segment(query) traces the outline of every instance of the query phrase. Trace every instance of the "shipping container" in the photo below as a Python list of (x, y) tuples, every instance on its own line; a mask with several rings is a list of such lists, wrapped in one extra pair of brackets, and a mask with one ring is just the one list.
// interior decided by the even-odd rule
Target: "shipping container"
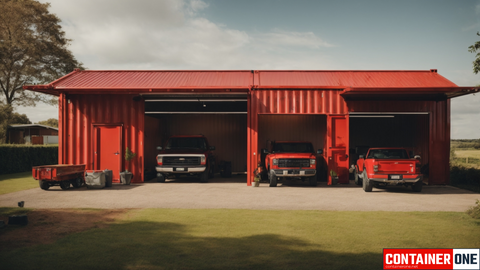
[[(449, 184), (450, 98), (478, 92), (478, 87), (459, 87), (433, 70), (415, 71), (249, 71), (214, 71), (86, 71), (76, 70), (50, 84), (24, 86), (25, 89), (59, 96), (59, 162), (63, 164), (86, 164), (87, 169), (110, 169), (114, 171), (114, 181), (118, 181), (118, 171), (128, 169), (134, 173), (133, 182), (144, 182), (144, 172), (153, 170), (155, 164), (156, 146), (163, 144), (168, 136), (179, 133), (208, 135), (211, 144), (216, 146), (219, 158), (233, 162), (234, 170), (244, 171), (247, 166), (247, 184), (251, 185), (255, 168), (260, 160), (259, 152), (268, 140), (282, 138), (305, 138), (325, 150), (323, 155), (330, 169), (339, 173), (340, 183), (348, 183), (348, 168), (352, 161), (350, 155), (352, 149), (363, 143), (371, 143), (373, 139), (361, 131), (363, 125), (383, 127), (372, 130), (376, 133), (384, 129), (385, 136), (375, 134), (376, 141), (386, 144), (407, 145), (423, 155), (424, 165), (429, 164), (430, 170), (429, 184)], [(393, 119), (386, 121), (374, 118), (361, 120), (358, 116), (371, 114), (394, 115)], [(123, 160), (127, 147), (137, 155), (130, 163)], [(402, 130), (396, 134), (391, 130)]]

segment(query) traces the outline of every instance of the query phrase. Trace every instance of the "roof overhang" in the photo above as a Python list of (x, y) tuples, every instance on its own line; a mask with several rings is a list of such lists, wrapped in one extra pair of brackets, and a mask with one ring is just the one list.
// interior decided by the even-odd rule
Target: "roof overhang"
[(247, 87), (179, 87), (171, 88), (173, 87), (165, 88), (133, 88), (111, 87), (94, 87), (90, 88), (86, 87), (73, 87), (61, 88), (49, 87), (49, 85), (24, 85), (24, 89), (51, 95), (59, 96), (61, 93), (76, 94), (125, 94), (148, 95), (177, 94), (176, 93), (192, 94), (199, 93), (223, 93), (227, 94), (234, 93), (246, 93), (251, 89)]
[(417, 88), (419, 87), (411, 88), (407, 87), (401, 88), (370, 88), (356, 87), (354, 88), (347, 88), (340, 94), (346, 101), (365, 100), (444, 100), (465, 95), (472, 94), (480, 92), (480, 87), (427, 87)]

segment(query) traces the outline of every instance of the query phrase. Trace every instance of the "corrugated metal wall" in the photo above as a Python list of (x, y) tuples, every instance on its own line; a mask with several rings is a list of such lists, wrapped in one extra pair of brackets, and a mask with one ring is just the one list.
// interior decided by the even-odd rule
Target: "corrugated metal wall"
[[(162, 139), (162, 146), (164, 146), (168, 137), (175, 135), (195, 135), (202, 134), (206, 136), (211, 146), (215, 146), (215, 155), (218, 162), (223, 160), (232, 162), (232, 170), (235, 172), (245, 172), (247, 163), (246, 153), (247, 145), (247, 114), (241, 114), (169, 114), (167, 115), (157, 115), (162, 124), (159, 131), (158, 137)], [(155, 148), (156, 145), (149, 147), (150, 141), (147, 141), (145, 147)]]
[[(449, 160), (450, 138), (450, 99), (443, 101), (348, 101), (347, 104), (350, 112), (429, 112), (428, 124), (425, 118), (417, 123), (417, 127), (422, 134), (418, 134), (417, 138), (425, 137), (428, 132), (428, 152), (426, 145), (421, 145), (422, 151), (428, 153), (428, 157), (429, 171), (429, 184), (449, 184)], [(418, 127), (422, 125), (429, 126), (428, 131), (422, 128)]]
[(348, 111), (343, 98), (339, 95), (342, 91), (328, 90), (258, 90), (252, 92), (252, 110), (256, 113), (260, 114), (264, 113), (283, 114), (344, 114)]
[[(133, 101), (133, 95), (69, 95), (61, 94), (59, 100), (60, 113), (59, 118), (59, 164), (86, 164), (87, 171), (93, 169), (93, 124), (123, 124), (123, 149), (122, 157), (127, 146), (137, 155), (131, 162), (131, 170), (134, 175), (133, 182), (143, 182), (143, 159), (144, 155), (143, 151), (144, 125), (144, 101)], [(122, 170), (125, 169), (125, 162), (123, 158)]]

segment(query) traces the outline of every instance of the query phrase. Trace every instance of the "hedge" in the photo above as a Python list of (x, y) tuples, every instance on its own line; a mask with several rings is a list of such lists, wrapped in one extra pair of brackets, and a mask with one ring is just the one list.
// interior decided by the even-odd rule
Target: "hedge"
[(450, 167), (450, 175), (451, 185), (469, 189), (476, 192), (480, 192), (480, 169), (470, 168), (465, 167), (460, 165), (455, 165)]
[(7, 174), (30, 171), (33, 166), (47, 165), (54, 164), (58, 164), (58, 146), (28, 145), (0, 145), (0, 174)]

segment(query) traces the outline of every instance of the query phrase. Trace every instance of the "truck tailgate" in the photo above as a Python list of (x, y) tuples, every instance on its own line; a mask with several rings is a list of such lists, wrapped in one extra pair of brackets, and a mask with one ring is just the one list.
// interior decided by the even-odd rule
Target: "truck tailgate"
[(391, 174), (389, 173), (402, 174), (411, 174), (415, 172), (415, 161), (413, 160), (382, 160), (376, 162), (378, 166), (378, 171), (375, 173), (384, 173)]

